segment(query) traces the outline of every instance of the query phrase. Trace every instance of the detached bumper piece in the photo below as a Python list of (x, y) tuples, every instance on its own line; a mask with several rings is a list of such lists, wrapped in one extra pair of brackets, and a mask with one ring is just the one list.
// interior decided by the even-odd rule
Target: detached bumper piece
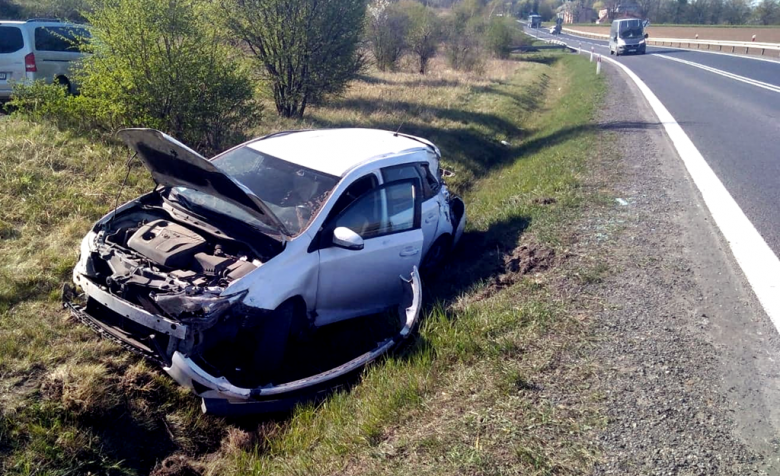
[(409, 279), (399, 278), (404, 282), (405, 295), (398, 307), (399, 317), (403, 323), (402, 329), (394, 336), (379, 343), (375, 349), (365, 353), (341, 365), (321, 373), (302, 379), (282, 384), (253, 388), (242, 388), (234, 386), (227, 379), (212, 377), (191, 360), (178, 353), (174, 354), (172, 365), (165, 369), (175, 380), (184, 386), (191, 388), (203, 398), (202, 409), (205, 413), (226, 416), (232, 416), (283, 411), (288, 410), (298, 403), (311, 400), (325, 394), (341, 380), (366, 366), (402, 343), (415, 331), (418, 324), (422, 297), (421, 283), (418, 270), (415, 266)]
[[(285, 411), (304, 401), (309, 401), (325, 394), (346, 377), (363, 368), (406, 340), (416, 329), (421, 308), (422, 292), (419, 274), (415, 266), (409, 278), (400, 277), (404, 286), (404, 298), (398, 306), (398, 312), (402, 327), (397, 334), (378, 343), (374, 349), (330, 370), (305, 378), (277, 385), (272, 384), (254, 388), (244, 388), (233, 385), (228, 379), (211, 375), (190, 358), (178, 351), (171, 353), (163, 352), (170, 341), (187, 332), (187, 328), (180, 325), (172, 328), (171, 324), (160, 317), (146, 314), (132, 305), (129, 310), (122, 307), (127, 304), (99, 288), (87, 290), (88, 303), (85, 307), (76, 303), (74, 290), (67, 286), (63, 289), (63, 305), (71, 311), (72, 315), (101, 335), (138, 354), (157, 362), (177, 382), (202, 397), (202, 412), (217, 415), (232, 416)], [(140, 339), (136, 336), (145, 334), (125, 330), (127, 324), (144, 327), (149, 338)], [(90, 315), (96, 305), (101, 319)], [(111, 315), (116, 315), (118, 325), (112, 325)], [(166, 355), (173, 355), (168, 362)]]

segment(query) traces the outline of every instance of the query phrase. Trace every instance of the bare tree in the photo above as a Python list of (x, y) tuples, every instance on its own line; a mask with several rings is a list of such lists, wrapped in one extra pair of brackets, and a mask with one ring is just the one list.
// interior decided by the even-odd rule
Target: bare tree
[(435, 12), (430, 8), (416, 2), (406, 2), (402, 5), (410, 21), (409, 28), (407, 34), (407, 43), (410, 51), (415, 55), (418, 62), (419, 70), (420, 74), (425, 74), (429, 60), (436, 55), (438, 44), (441, 40), (442, 34), (442, 27), (441, 22)]
[(343, 92), (347, 85), (361, 70), (364, 62), (358, 50), (358, 43), (361, 37), (365, 12), (365, 2), (361, 0), (222, 0), (223, 11), (228, 25), (236, 35), (246, 43), (260, 66), (261, 71), (272, 92), (278, 114), (287, 117), (302, 117), (307, 106), (324, 100), (327, 96)]

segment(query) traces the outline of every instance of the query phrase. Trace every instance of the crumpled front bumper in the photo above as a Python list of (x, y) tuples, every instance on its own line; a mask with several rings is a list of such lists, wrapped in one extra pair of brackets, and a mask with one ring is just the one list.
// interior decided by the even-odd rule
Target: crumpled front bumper
[(343, 378), (367, 365), (397, 346), (408, 338), (417, 326), (421, 307), (422, 295), (421, 283), (418, 271), (415, 266), (409, 279), (400, 277), (404, 284), (405, 291), (403, 300), (398, 307), (399, 317), (403, 324), (402, 328), (396, 335), (381, 342), (373, 349), (339, 366), (309, 377), (277, 385), (270, 385), (254, 388), (244, 388), (234, 385), (224, 377), (216, 377), (210, 374), (189, 357), (175, 350), (169, 362), (162, 362), (136, 345), (102, 325), (99, 320), (89, 315), (84, 308), (72, 302), (67, 294), (63, 295), (65, 307), (69, 308), (72, 314), (103, 336), (115, 341), (127, 348), (161, 363), (165, 371), (182, 386), (189, 389), (202, 398), (202, 410), (206, 413), (225, 415), (236, 415), (280, 411), (288, 409), (301, 401), (310, 399), (317, 394), (326, 392)]

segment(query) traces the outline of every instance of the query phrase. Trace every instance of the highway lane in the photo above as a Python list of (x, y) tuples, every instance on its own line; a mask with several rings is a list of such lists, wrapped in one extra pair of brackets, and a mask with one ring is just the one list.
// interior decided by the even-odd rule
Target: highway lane
[[(678, 122), (724, 185), (776, 255), (780, 256), (780, 92), (766, 89), (663, 57), (677, 58), (735, 74), (780, 88), (780, 63), (660, 47), (648, 47), (647, 55), (623, 56), (616, 59), (635, 72), (656, 95)], [(596, 53), (609, 55), (607, 42), (564, 35), (553, 36), (538, 30), (532, 30), (538, 36), (559, 39), (575, 46), (581, 41), (586, 51), (594, 44)]]

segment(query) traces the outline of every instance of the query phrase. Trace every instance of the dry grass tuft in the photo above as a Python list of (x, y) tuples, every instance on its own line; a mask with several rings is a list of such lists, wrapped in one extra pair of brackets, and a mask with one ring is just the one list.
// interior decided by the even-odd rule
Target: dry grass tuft
[(107, 368), (101, 364), (87, 364), (75, 365), (63, 364), (47, 375), (41, 387), (41, 394), (51, 400), (59, 402), (65, 410), (77, 417), (88, 416), (92, 418), (99, 418), (108, 415), (123, 402), (123, 396), (116, 390), (116, 377), (108, 375)]

